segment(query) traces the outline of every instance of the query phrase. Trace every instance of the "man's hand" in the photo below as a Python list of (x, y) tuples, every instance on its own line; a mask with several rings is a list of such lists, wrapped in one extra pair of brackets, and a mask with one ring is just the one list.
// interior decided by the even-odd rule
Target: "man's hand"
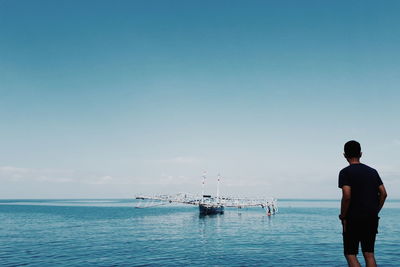
[(385, 188), (383, 184), (378, 187), (379, 195), (379, 202), (378, 213), (379, 213), (383, 206), (385, 202), (387, 195), (386, 189)]
[(342, 219), (344, 220), (341, 220), (343, 229), (343, 233), (347, 232), (346, 231), (347, 222), (346, 219)]
[(346, 232), (346, 228), (347, 222), (345, 216), (341, 214), (339, 214), (339, 219), (341, 220), (343, 228), (343, 233)]
[(342, 188), (342, 192), (341, 209), (341, 213), (339, 216), (339, 218), (342, 222), (343, 229), (343, 233), (346, 232), (346, 228), (347, 224), (346, 219), (347, 213), (350, 205), (351, 197), (351, 187), (347, 185), (344, 185)]

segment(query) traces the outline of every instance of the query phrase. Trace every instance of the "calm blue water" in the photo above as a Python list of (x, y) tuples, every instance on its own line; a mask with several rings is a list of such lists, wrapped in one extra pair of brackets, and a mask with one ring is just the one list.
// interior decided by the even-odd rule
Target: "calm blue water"
[[(199, 217), (197, 206), (160, 206), (144, 209), (134, 209), (137, 201), (127, 200), (0, 200), (0, 266), (206, 266), (346, 266), (345, 260), (342, 255), (341, 230), (337, 217), (339, 201), (312, 201), (288, 200), (279, 202), (280, 208), (279, 214), (268, 218), (261, 208), (242, 209), (227, 209), (224, 215)], [(380, 266), (400, 266), (400, 202), (389, 202), (381, 213), (380, 230), (376, 245), (376, 257)]]

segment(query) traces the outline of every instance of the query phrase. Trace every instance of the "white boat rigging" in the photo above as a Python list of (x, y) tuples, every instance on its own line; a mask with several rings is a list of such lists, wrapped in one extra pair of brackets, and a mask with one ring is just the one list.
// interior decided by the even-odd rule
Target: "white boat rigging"
[(206, 173), (204, 173), (202, 177), (202, 194), (198, 195), (187, 193), (181, 193), (170, 195), (165, 194), (159, 195), (139, 195), (135, 197), (138, 200), (143, 200), (136, 203), (136, 208), (146, 208), (169, 204), (170, 203), (177, 203), (200, 206), (199, 207), (200, 214), (208, 215), (211, 214), (223, 213), (225, 208), (236, 208), (240, 209), (248, 207), (256, 207), (258, 206), (264, 209), (267, 215), (273, 215), (278, 212), (277, 198), (248, 198), (225, 196), (220, 196), (219, 186), (220, 184), (221, 177), (218, 173), (217, 180), (217, 191), (215, 196), (205, 194)]

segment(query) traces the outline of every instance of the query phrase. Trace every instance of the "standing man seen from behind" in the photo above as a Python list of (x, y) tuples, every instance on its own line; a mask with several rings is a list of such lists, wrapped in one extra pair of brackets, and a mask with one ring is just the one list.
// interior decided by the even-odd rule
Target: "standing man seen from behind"
[(377, 171), (366, 165), (359, 162), (362, 155), (360, 143), (354, 141), (348, 141), (344, 147), (344, 156), (350, 165), (339, 172), (339, 186), (342, 190), (341, 211), (339, 218), (342, 222), (343, 228), (343, 236), (344, 254), (350, 267), (360, 266), (357, 256), (360, 242), (365, 261), (367, 267), (376, 266), (374, 251), (375, 238), (378, 231), (378, 223), (379, 219), (378, 214), (383, 206), (387, 195), (384, 185)]

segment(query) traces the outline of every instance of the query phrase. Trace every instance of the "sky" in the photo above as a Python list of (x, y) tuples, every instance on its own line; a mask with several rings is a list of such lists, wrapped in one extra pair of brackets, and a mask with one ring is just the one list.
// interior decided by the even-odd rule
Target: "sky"
[(361, 143), (363, 153), (362, 162), (377, 169), (388, 191), (389, 199), (400, 198), (400, 74), (400, 32), (399, 1), (231, 1), (144, 0), (128, 1), (60, 0), (56, 1), (0, 0), (0, 198), (131, 198), (138, 194), (171, 194), (181, 192), (201, 193), (202, 172), (207, 172), (206, 193), (215, 193), (217, 175), (221, 174), (221, 194), (233, 196), (259, 196), (283, 198), (340, 198), (341, 193), (337, 186), (338, 172), (348, 165), (342, 155), (344, 142), (354, 139)]

